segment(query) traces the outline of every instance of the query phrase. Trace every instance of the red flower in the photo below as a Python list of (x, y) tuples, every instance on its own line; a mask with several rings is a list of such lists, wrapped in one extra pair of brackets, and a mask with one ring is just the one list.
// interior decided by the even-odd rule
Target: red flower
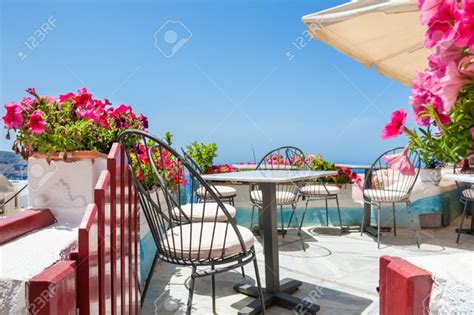
[(5, 105), (6, 110), (7, 110), (6, 114), (2, 118), (4, 122), (6, 127), (9, 129), (11, 128), (16, 129), (20, 128), (23, 124), (24, 120), (22, 112), (22, 108), (18, 103), (12, 102)]
[(46, 123), (43, 118), (43, 113), (41, 110), (37, 110), (30, 115), (29, 114), (29, 119), (28, 124), (31, 128), (31, 132), (36, 134), (40, 134), (44, 132), (44, 128), (46, 124)]
[(407, 111), (403, 109), (401, 109), (392, 113), (391, 120), (384, 128), (381, 135), (382, 139), (386, 140), (387, 139), (394, 138), (402, 134), (405, 128), (405, 124), (407, 115)]

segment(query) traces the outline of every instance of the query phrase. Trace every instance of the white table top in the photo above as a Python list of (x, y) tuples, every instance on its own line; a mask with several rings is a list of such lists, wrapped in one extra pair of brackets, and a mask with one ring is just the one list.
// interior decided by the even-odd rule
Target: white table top
[(242, 170), (255, 170), (257, 166), (257, 164), (252, 164), (242, 163), (240, 164), (234, 164), (231, 166), (235, 169)]
[[(268, 170), (277, 170), (275, 169), (282, 170), (289, 169), (289, 170), (298, 168), (297, 166), (285, 165), (261, 165), (259, 169), (263, 170), (267, 169)], [(254, 170), (257, 168), (258, 164), (233, 164), (232, 167), (239, 170)]]
[(474, 184), (474, 174), (447, 174), (443, 176), (443, 179), (448, 180), (453, 180), (455, 181), (469, 183)]
[(334, 165), (341, 167), (343, 167), (353, 169), (364, 169), (364, 170), (372, 168), (371, 167), (371, 165), (367, 165), (351, 164), (341, 164), (337, 163)]
[[(371, 168), (371, 165), (350, 164), (337, 163), (334, 165), (341, 167), (343, 167), (353, 169), (358, 169), (367, 170)], [(246, 163), (242, 164), (233, 164), (232, 167), (239, 170), (255, 170), (257, 166), (257, 164), (251, 164)], [(264, 164), (263, 166), (262, 164), (261, 168), (265, 168)], [(292, 166), (288, 166), (289, 169)], [(282, 168), (284, 167), (280, 166), (278, 166)]]
[(203, 178), (208, 181), (236, 182), (253, 183), (287, 183), (320, 178), (322, 177), (336, 175), (338, 171), (302, 171), (294, 170), (296, 171), (286, 170), (252, 170), (254, 171), (240, 172), (236, 172), (217, 174), (204, 175)]

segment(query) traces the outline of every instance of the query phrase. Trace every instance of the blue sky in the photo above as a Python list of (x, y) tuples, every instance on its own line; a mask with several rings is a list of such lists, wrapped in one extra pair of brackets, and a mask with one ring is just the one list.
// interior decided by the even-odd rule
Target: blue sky
[[(328, 159), (335, 162), (370, 163), (381, 151), (406, 143), (405, 137), (388, 142), (380, 140), (380, 132), (393, 110), (408, 106), (409, 89), (368, 69), (323, 43), (313, 40), (304, 40), (305, 46), (298, 50), (294, 45), (306, 29), (300, 17), (347, 1), (289, 1), (91, 1), (80, 2), (68, 1), (1, 1), (1, 63), (0, 100), (2, 104), (23, 98), (25, 88), (35, 87), (40, 95), (58, 95), (85, 86), (97, 97), (110, 99), (114, 105), (128, 104), (149, 117), (152, 133), (163, 135), (167, 130), (173, 133), (176, 147), (183, 146), (193, 141), (216, 142), (219, 148), (217, 162), (253, 161), (252, 145), (258, 157), (277, 146), (292, 145), (300, 147), (306, 152), (321, 153)], [(46, 36), (37, 35), (33, 49), (30, 37), (35, 35), (44, 23), (49, 24)], [(0, 148), (7, 151), (11, 145), (2, 138)], [(183, 43), (169, 59), (163, 53), (170, 55), (177, 42)]]

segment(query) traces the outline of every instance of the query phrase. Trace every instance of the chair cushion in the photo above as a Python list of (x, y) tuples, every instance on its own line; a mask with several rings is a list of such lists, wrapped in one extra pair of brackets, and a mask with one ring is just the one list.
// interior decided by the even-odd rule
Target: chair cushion
[(365, 190), (364, 191), (364, 196), (371, 200), (371, 201), (384, 202), (400, 202), (408, 200), (409, 196), (407, 193), (398, 191), (391, 190), (377, 189), (367, 189)]
[(303, 187), (300, 189), (301, 193), (305, 194), (306, 195), (321, 195), (336, 194), (342, 190), (338, 187), (329, 185), (314, 184), (310, 184), (312, 185), (307, 185)]
[[(219, 222), (215, 223), (211, 222), (205, 222), (203, 223), (195, 223), (178, 226), (171, 229), (167, 232), (168, 241), (163, 242), (165, 249), (175, 251), (178, 257), (185, 260), (190, 259), (206, 259), (232, 256), (244, 252), (236, 233), (230, 224)], [(252, 232), (247, 228), (241, 226), (237, 226), (248, 251), (254, 245), (254, 238)]]
[[(183, 215), (183, 213), (190, 219), (194, 222), (204, 221), (214, 221), (217, 213), (217, 221), (222, 222), (228, 221), (228, 218), (225, 214), (221, 207), (218, 207), (218, 203), (212, 202), (208, 202), (204, 203), (192, 203), (181, 205), (181, 212), (176, 206), (173, 210), (173, 215), (175, 219), (180, 218), (180, 213), (182, 218), (183, 222), (187, 219)], [(229, 213), (232, 218), (234, 218), (236, 214), (236, 208), (225, 203), (225, 207)], [(192, 211), (192, 219), (191, 216), (191, 209)]]
[(463, 190), (462, 195), (463, 197), (469, 199), (473, 199), (474, 201), (474, 188), (470, 188), (472, 189), (467, 189)]
[[(232, 197), (236, 195), (237, 191), (233, 188), (234, 187), (217, 185), (218, 186), (211, 187), (211, 189), (214, 189), (215, 194), (219, 194), (223, 197)], [(196, 194), (200, 197), (204, 197), (206, 193), (205, 187), (201, 187), (196, 190)], [(208, 192), (208, 197), (210, 197), (209, 194)]]
[[(277, 205), (284, 204), (288, 204), (292, 203), (296, 201), (297, 196), (295, 193), (288, 191), (277, 191), (276, 194), (276, 199)], [(250, 192), (250, 199), (254, 202), (258, 203), (262, 203), (262, 192), (259, 190), (255, 190)]]

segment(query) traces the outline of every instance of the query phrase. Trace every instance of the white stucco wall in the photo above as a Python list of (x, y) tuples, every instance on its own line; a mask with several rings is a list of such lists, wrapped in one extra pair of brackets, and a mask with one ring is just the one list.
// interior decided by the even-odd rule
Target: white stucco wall
[(77, 229), (82, 219), (86, 206), (94, 201), (94, 188), (102, 170), (106, 169), (106, 158), (99, 158), (82, 160), (74, 162), (54, 161), (48, 162), (44, 159), (30, 158), (28, 162), (28, 204), (30, 208), (49, 208), (57, 219), (57, 223), (46, 228), (32, 232), (0, 246), (0, 314), (28, 314), (26, 282), (33, 277), (60, 260), (69, 258), (70, 251), (76, 246), (78, 234)]

